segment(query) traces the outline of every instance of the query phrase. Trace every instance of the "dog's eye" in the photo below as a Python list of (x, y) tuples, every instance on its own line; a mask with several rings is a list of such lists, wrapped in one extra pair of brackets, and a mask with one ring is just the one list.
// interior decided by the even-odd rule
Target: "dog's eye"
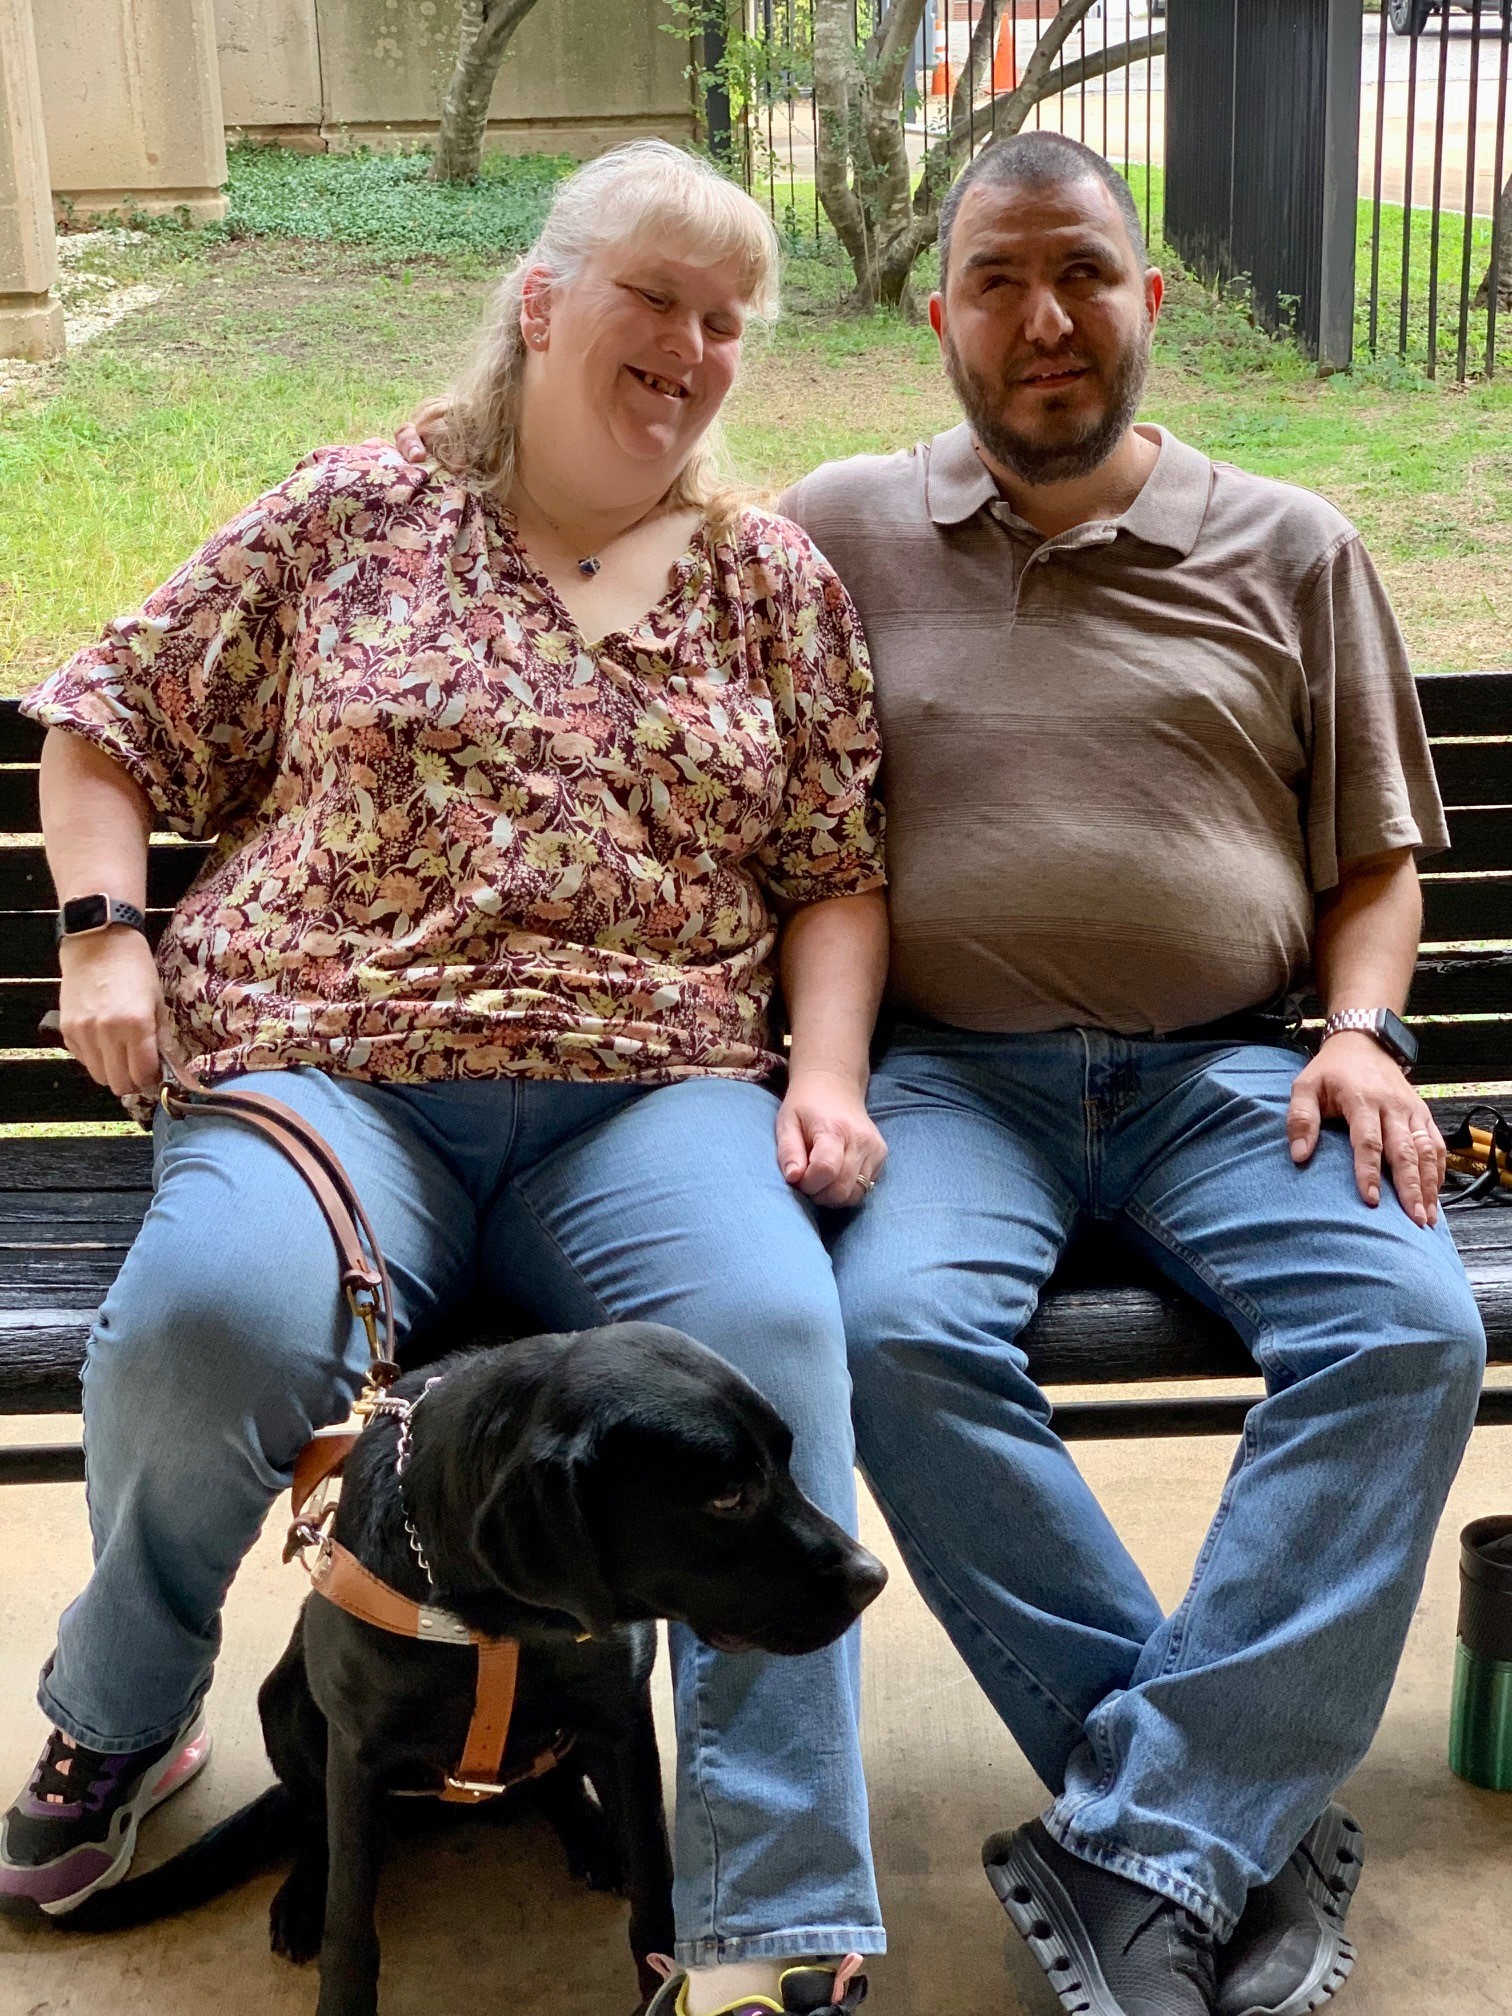
[(753, 1489), (748, 1486), (740, 1486), (707, 1502), (706, 1510), (713, 1514), (726, 1518), (748, 1516), (755, 1508), (756, 1498)]

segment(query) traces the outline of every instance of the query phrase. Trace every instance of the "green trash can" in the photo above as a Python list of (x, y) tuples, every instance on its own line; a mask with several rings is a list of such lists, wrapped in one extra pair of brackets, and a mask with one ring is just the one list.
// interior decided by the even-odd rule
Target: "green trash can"
[(1472, 1521), (1461, 1534), (1461, 1588), (1449, 1744), (1450, 1769), (1470, 1784), (1494, 1791), (1512, 1791), (1512, 1514)]

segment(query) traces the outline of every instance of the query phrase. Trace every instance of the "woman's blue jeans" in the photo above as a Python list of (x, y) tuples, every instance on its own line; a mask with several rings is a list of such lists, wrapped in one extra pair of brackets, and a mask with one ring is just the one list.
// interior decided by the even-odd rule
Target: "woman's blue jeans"
[[(833, 1254), (851, 1345), (860, 1462), (920, 1588), (1055, 1799), (1047, 1824), (1069, 1849), (1169, 1896), (1227, 1936), (1252, 1886), (1271, 1879), (1367, 1748), (1386, 1704), (1437, 1524), (1474, 1417), (1486, 1347), (1478, 1313), (1445, 1223), (1420, 1231), (1387, 1186), (1377, 1209), (1359, 1200), (1346, 1133), (1328, 1126), (1311, 1165), (1291, 1164), (1284, 1119), (1300, 1057), (1287, 1049), (1124, 1039), (1088, 1029), (1017, 1038), (904, 1028), (874, 1074), (869, 1105), (891, 1151), (875, 1193), (841, 1230)], [(1076, 1224), (1082, 1219), (1111, 1222), (1167, 1275), (1233, 1324), (1264, 1371), (1268, 1396), (1252, 1411), (1185, 1599), (1168, 1618), (1083, 1480), (1015, 1341)]]
[[(415, 1088), (379, 1087), (300, 1070), (247, 1075), (236, 1082), (294, 1105), (331, 1141), (359, 1190), (392, 1270), (401, 1335), (438, 1321), (476, 1284), (529, 1308), (544, 1329), (648, 1318), (688, 1331), (752, 1379), (795, 1431), (795, 1477), (822, 1509), (854, 1531), (854, 1474), (844, 1339), (833, 1275), (808, 1207), (780, 1176), (774, 1150), (775, 1098), (757, 1085), (703, 1078), (652, 1089), (516, 1079)], [(298, 1175), (262, 1137), (222, 1117), (174, 1121), (158, 1114), (154, 1202), (97, 1322), (85, 1369), (85, 1425), (95, 1572), (64, 1617), (39, 1700), (55, 1724), (96, 1750), (130, 1751), (172, 1734), (210, 1683), (225, 1592), (313, 1429), (345, 1418), (363, 1382), (368, 1345), (340, 1299), (330, 1233)], [(719, 1655), (679, 1627), (671, 1632), (678, 1741), (675, 1902), (680, 1964), (883, 1949), (858, 1740), (859, 1633), (803, 1659)]]

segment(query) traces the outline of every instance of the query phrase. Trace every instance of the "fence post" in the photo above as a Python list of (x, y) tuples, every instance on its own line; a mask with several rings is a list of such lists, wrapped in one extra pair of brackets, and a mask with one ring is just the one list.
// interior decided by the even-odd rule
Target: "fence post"
[(1363, 0), (1328, 0), (1323, 152), (1324, 171), (1318, 360), (1320, 372), (1348, 370), (1352, 360), (1354, 329), (1363, 20)]
[(720, 69), (728, 46), (728, 17), (723, 5), (710, 7), (704, 17), (702, 58), (704, 72), (712, 79), (707, 87), (704, 106), (707, 139), (711, 155), (721, 166), (730, 167), (733, 155), (733, 135), (731, 107), (727, 81)]

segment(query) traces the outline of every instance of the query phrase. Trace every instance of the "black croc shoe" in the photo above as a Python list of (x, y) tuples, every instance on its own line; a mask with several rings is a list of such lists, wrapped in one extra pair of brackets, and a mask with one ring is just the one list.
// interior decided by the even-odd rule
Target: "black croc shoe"
[(1071, 2016), (1212, 2016), (1216, 1986), (1215, 1937), (1182, 1907), (1143, 1886), (1071, 1855), (1037, 1820), (1017, 1830), (990, 1838), (982, 1850), (985, 1868), (996, 1894)]
[[(741, 1998), (720, 2012), (720, 2016), (825, 2016), (825, 2012), (840, 2012), (845, 2016), (859, 2009), (867, 1994), (867, 1979), (860, 1971), (860, 1956), (851, 1956), (838, 1965), (793, 1965), (781, 1976), (781, 2003), (764, 1996)], [(685, 1973), (672, 1971), (645, 2011), (645, 2016), (686, 2016)]]
[(1345, 1918), (1362, 1869), (1364, 1836), (1355, 1820), (1336, 1803), (1329, 1806), (1272, 1882), (1252, 1892), (1234, 1934), (1220, 1954), (1219, 2016), (1308, 2016), (1336, 1993), (1354, 1968), (1354, 1947), (1344, 1935)]
[(95, 1892), (117, 1883), (129, 1870), (141, 1818), (194, 1778), (209, 1756), (211, 1742), (198, 1709), (187, 1725), (162, 1743), (132, 1754), (109, 1754), (93, 1751), (54, 1729), (26, 1789), (0, 1819), (0, 1899), (24, 1900), (55, 1916), (70, 1911)]

